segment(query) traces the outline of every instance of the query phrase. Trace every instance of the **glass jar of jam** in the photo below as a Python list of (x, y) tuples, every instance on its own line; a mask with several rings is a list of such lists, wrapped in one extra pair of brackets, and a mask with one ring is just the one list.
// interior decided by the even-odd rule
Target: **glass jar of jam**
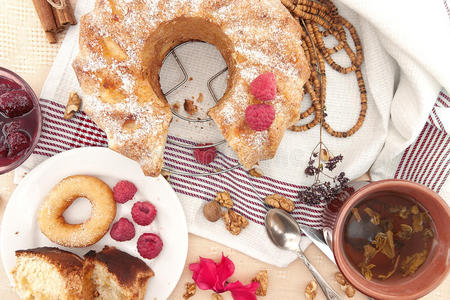
[(39, 139), (42, 119), (38, 98), (28, 84), (16, 74), (4, 68), (0, 67), (0, 174), (8, 172), (14, 169), (23, 163), (31, 154)]

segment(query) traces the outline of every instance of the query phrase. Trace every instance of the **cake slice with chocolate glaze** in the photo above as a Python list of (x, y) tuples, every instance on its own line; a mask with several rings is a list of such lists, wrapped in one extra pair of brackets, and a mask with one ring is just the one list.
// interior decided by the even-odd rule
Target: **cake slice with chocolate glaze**
[(154, 273), (148, 265), (142, 260), (127, 253), (121, 251), (113, 247), (105, 246), (101, 252), (89, 251), (85, 256), (85, 263), (87, 267), (92, 267), (93, 270), (91, 279), (94, 285), (94, 299), (137, 300), (144, 299), (149, 278), (154, 277)]

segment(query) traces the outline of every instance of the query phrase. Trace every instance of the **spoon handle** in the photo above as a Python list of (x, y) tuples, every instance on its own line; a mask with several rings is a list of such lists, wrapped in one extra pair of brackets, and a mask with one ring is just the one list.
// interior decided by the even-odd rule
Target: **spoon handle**
[(341, 298), (329, 285), (323, 278), (319, 273), (315, 267), (310, 263), (308, 259), (304, 254), (304, 253), (299, 250), (296, 251), (296, 252), (299, 258), (300, 258), (310, 271), (313, 276), (321, 288), (325, 295), (327, 299), (332, 300), (341, 300)]

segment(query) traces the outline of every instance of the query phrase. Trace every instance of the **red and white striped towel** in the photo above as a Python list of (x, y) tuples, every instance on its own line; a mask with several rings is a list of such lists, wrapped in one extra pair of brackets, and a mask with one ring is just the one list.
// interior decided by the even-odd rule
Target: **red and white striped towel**
[[(275, 193), (297, 200), (299, 191), (305, 186), (290, 183), (266, 176), (259, 178), (249, 176), (246, 170), (241, 167), (223, 174), (214, 176), (199, 177), (172, 175), (169, 181), (176, 192), (207, 201), (213, 199), (217, 191), (228, 190), (235, 202), (235, 209), (252, 221), (263, 226), (266, 211), (260, 197)], [(425, 125), (415, 142), (404, 151), (393, 177), (409, 180), (423, 184), (437, 192), (439, 192), (450, 174), (450, 153), (449, 148), (450, 138), (446, 130), (429, 121)], [(43, 124), (41, 138), (33, 153), (45, 157), (50, 157), (58, 153), (78, 147), (95, 146), (107, 147), (106, 135), (87, 115), (82, 112), (76, 114), (70, 121), (63, 118), (65, 106), (53, 101), (41, 99), (41, 106), (43, 117)], [(179, 171), (192, 173), (207, 172), (214, 168), (225, 169), (236, 165), (237, 160), (220, 152), (214, 162), (207, 168), (196, 162), (191, 150), (177, 145), (171, 141), (190, 143), (175, 136), (169, 136), (164, 154), (164, 161), (166, 166)], [(321, 204), (312, 206), (296, 201), (296, 207), (293, 214), (299, 223), (320, 229), (322, 225), (322, 213), (325, 205)], [(449, 108), (450, 101), (447, 95), (442, 90), (435, 104)], [(432, 111), (429, 118), (439, 121), (439, 117)]]
[[(367, 83), (368, 99), (368, 114), (363, 127), (352, 138), (338, 139), (325, 135), (324, 141), (333, 154), (342, 153), (345, 158), (338, 171), (344, 170), (350, 179), (357, 178), (369, 170), (373, 179), (402, 178), (425, 184), (447, 198), (450, 192), (448, 180), (449, 170), (449, 141), (448, 94), (442, 90), (436, 102), (436, 96), (443, 85), (449, 90), (450, 81), (439, 62), (449, 62), (448, 56), (441, 59), (440, 49), (423, 49), (428, 45), (433, 45), (432, 40), (445, 46), (450, 43), (450, 32), (449, 19), (443, 5), (430, 4), (425, 7), (428, 11), (424, 11), (422, 3), (408, 4), (408, 9), (412, 15), (419, 13), (423, 18), (429, 15), (429, 21), (420, 23), (421, 28), (411, 32), (403, 30), (406, 24), (416, 20), (397, 17), (395, 22), (385, 22), (386, 14), (395, 11), (403, 11), (400, 3), (384, 0), (371, 3), (352, 0), (343, 0), (336, 3), (341, 13), (353, 24), (360, 35), (365, 55), (363, 71)], [(322, 228), (322, 214), (324, 205), (308, 206), (298, 200), (297, 194), (303, 186), (311, 184), (311, 178), (305, 177), (304, 170), (310, 153), (318, 141), (318, 127), (304, 133), (286, 133), (274, 159), (262, 162), (260, 166), (266, 176), (259, 178), (249, 177), (246, 171), (240, 168), (218, 176), (200, 177), (172, 175), (170, 181), (185, 210), (189, 231), (227, 245), (256, 258), (283, 267), (293, 260), (295, 256), (277, 249), (268, 239), (263, 226), (265, 209), (258, 195), (278, 193), (297, 201), (293, 214), (298, 222), (317, 228)], [(75, 147), (94, 146), (106, 146), (106, 136), (82, 111), (69, 121), (63, 119), (63, 112), (69, 91), (75, 90), (82, 94), (70, 64), (77, 53), (78, 27), (73, 25), (68, 32), (42, 90), (41, 102), (44, 119), (41, 139), (34, 153), (16, 173), (17, 183), (23, 174), (48, 157)], [(344, 130), (354, 123), (359, 110), (359, 96), (356, 82), (352, 76), (342, 76), (327, 69), (327, 99), (328, 121), (338, 130)], [(249, 227), (238, 236), (230, 235), (220, 222), (210, 223), (203, 218), (201, 208), (205, 200), (213, 199), (217, 191), (228, 190), (235, 201), (235, 209), (251, 221)], [(196, 162), (190, 150), (176, 145), (175, 142), (189, 143), (185, 134), (186, 124), (180, 121), (172, 124), (164, 155), (165, 166), (182, 171), (204, 171), (206, 167)], [(193, 78), (200, 78), (212, 64), (193, 59), (196, 55), (208, 59), (209, 54), (188, 47), (176, 52), (182, 62), (195, 60), (195, 64), (186, 68), (188, 72), (199, 72)], [(223, 146), (211, 167), (223, 169), (235, 165), (237, 161), (230, 150)], [(92, 9), (94, 1), (78, 0), (75, 12), (77, 18)], [(430, 32), (425, 36), (429, 42), (416, 46), (410, 37), (418, 31)], [(168, 68), (169, 72), (161, 75), (161, 86), (171, 86), (165, 81), (177, 72), (175, 65)], [(426, 50), (432, 53), (432, 57), (424, 56), (422, 62), (417, 52)], [(193, 95), (183, 95), (178, 90), (168, 97), (188, 98)], [(443, 28), (436, 38), (434, 28)], [(334, 59), (341, 61), (344, 57), (337, 54)], [(309, 100), (305, 98), (304, 107), (308, 105)], [(442, 83), (435, 80), (442, 76)], [(190, 86), (191, 91), (197, 87)]]
[[(172, 175), (169, 182), (177, 193), (205, 201), (213, 199), (218, 191), (226, 190), (230, 192), (235, 204), (234, 209), (258, 226), (264, 225), (264, 219), (266, 211), (260, 197), (268, 194), (277, 193), (295, 200), (299, 192), (304, 186), (281, 181), (267, 176), (259, 178), (251, 177), (242, 167), (221, 175), (200, 177)], [(416, 141), (404, 151), (398, 164), (394, 177), (414, 181), (425, 185), (439, 193), (450, 173), (450, 156), (449, 148), (450, 138), (447, 132), (434, 125), (435, 123), (427, 122)], [(65, 106), (53, 101), (41, 99), (41, 106), (43, 118), (43, 124), (41, 138), (33, 153), (36, 158), (43, 159), (73, 148), (93, 146), (107, 147), (106, 134), (83, 112), (78, 113), (70, 120), (64, 120), (64, 114)], [(173, 136), (169, 136), (164, 155), (165, 165), (176, 170), (184, 172), (203, 172), (211, 170), (196, 162), (191, 151), (172, 143), (174, 141), (186, 143), (190, 142)], [(292, 214), (298, 222), (318, 229), (322, 228), (323, 222), (322, 215), (326, 204), (312, 206), (296, 201), (296, 208)], [(212, 164), (212, 168), (229, 168), (237, 163), (236, 159), (219, 152), (217, 158)], [(441, 92), (435, 104), (449, 107), (450, 102), (445, 93)], [(429, 117), (439, 120), (432, 112)]]
[[(263, 226), (266, 211), (262, 202), (257, 196), (277, 193), (292, 199), (298, 198), (298, 193), (303, 186), (281, 181), (267, 176), (259, 178), (249, 176), (246, 170), (241, 167), (221, 175), (201, 177), (171, 175), (170, 182), (176, 192), (206, 201), (215, 198), (217, 191), (228, 190), (234, 200), (236, 211), (244, 215), (250, 220)], [(95, 146), (108, 147), (105, 133), (83, 112), (78, 113), (70, 120), (63, 119), (65, 106), (53, 101), (40, 99), (43, 118), (42, 132), (40, 140), (33, 153), (43, 157), (50, 157), (63, 151), (78, 147)], [(190, 142), (173, 136), (169, 136), (164, 154), (164, 162), (166, 166), (181, 172), (189, 172), (193, 173), (206, 172), (216, 168), (225, 169), (236, 165), (237, 160), (224, 154), (219, 151), (217, 157), (208, 168), (198, 163), (193, 156), (192, 151), (172, 143), (172, 141), (188, 143)], [(321, 228), (321, 215), (324, 205), (310, 206), (298, 202), (293, 214), (299, 222), (317, 228)]]
[(430, 114), (427, 122), (416, 140), (403, 153), (395, 173), (394, 177), (420, 183), (439, 193), (446, 182), (450, 174), (450, 137), (436, 111), (436, 108), (444, 108), (449, 109), (450, 105), (450, 97), (442, 90), (437, 98), (435, 106)]

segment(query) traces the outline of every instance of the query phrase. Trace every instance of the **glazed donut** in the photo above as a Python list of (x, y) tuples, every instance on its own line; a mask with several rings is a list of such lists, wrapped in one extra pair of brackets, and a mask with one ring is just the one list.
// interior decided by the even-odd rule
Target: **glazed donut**
[[(96, 177), (84, 175), (76, 175), (65, 178), (53, 187), (40, 207), (38, 215), (38, 222), (41, 232), (52, 241), (60, 245), (68, 247), (84, 247), (92, 245), (102, 238), (107, 232), (116, 214), (116, 205), (113, 197), (113, 193), (109, 186)], [(90, 202), (92, 207), (91, 216), (86, 222), (79, 224), (68, 224), (65, 220), (63, 216), (64, 211), (79, 197), (87, 198)]]

